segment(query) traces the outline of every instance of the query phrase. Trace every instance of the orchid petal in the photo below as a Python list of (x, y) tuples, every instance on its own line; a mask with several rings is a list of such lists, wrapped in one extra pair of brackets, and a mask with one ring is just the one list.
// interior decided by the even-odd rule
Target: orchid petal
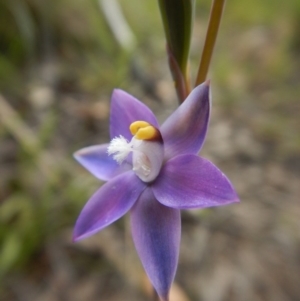
[(155, 196), (159, 202), (166, 206), (179, 209), (200, 208), (225, 205), (239, 201), (236, 193), (232, 185), (225, 175), (215, 166), (207, 160), (194, 155), (181, 155), (169, 160), (164, 166), (152, 187)]
[(115, 221), (124, 215), (131, 208), (145, 188), (145, 184), (137, 178), (133, 171), (129, 171), (112, 179), (103, 185), (89, 200), (82, 210), (80, 215), (77, 220), (74, 231), (74, 240), (76, 241), (92, 235)]
[(183, 103), (178, 108), (164, 123), (161, 127), (161, 132), (163, 137), (165, 148), (165, 158), (168, 159), (181, 154), (197, 154), (200, 150), (203, 144), (206, 134), (208, 125), (210, 110), (209, 86), (207, 82), (205, 82), (194, 89)]
[(84, 167), (96, 177), (101, 180), (107, 181), (120, 174), (131, 169), (132, 168), (131, 164), (127, 163), (128, 162), (123, 162), (123, 164), (118, 164), (112, 157), (107, 154), (107, 148), (109, 144), (102, 144), (100, 145), (96, 145), (88, 147), (81, 149), (74, 153), (74, 158)]
[(133, 238), (137, 251), (147, 274), (154, 287), (162, 300), (168, 300), (169, 290), (174, 278), (177, 266), (179, 251), (181, 228), (180, 211), (178, 210), (161, 205), (155, 198), (152, 192), (151, 188), (147, 188), (141, 195), (131, 211), (131, 225)]
[(160, 127), (155, 116), (149, 108), (134, 97), (122, 90), (116, 89), (113, 92), (111, 100), (110, 130), (110, 135), (111, 139), (118, 137), (121, 135), (129, 141), (131, 140), (132, 136), (129, 129), (130, 124), (136, 121), (145, 121), (149, 123), (155, 127)]

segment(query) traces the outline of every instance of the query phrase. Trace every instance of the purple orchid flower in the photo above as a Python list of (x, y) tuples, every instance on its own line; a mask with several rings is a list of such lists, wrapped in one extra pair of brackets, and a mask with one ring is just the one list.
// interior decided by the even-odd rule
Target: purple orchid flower
[(74, 236), (75, 241), (88, 237), (112, 223), (130, 211), (132, 234), (135, 246), (147, 274), (162, 301), (167, 301), (170, 288), (175, 276), (178, 260), (181, 231), (180, 209), (201, 208), (225, 205), (239, 201), (236, 193), (230, 182), (222, 172), (209, 161), (197, 155), (203, 144), (207, 130), (210, 110), (210, 100), (209, 85), (207, 81), (195, 88), (187, 98), (167, 120), (160, 127), (155, 116), (149, 108), (132, 96), (121, 90), (114, 90), (111, 101), (110, 129), (111, 143), (82, 148), (73, 155), (88, 171), (101, 180), (107, 181), (89, 200), (83, 209), (75, 225)]

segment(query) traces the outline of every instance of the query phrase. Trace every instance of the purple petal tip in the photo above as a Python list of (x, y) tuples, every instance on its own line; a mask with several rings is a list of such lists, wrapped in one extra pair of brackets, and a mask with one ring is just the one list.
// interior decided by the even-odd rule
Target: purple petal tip
[(163, 297), (165, 296), (159, 296), (160, 300), (161, 301), (169, 301), (169, 296)]

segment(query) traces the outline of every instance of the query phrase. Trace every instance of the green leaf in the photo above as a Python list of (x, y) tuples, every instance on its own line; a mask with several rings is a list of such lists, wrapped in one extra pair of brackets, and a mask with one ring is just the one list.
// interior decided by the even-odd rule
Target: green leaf
[(190, 80), (188, 72), (188, 58), (190, 46), (192, 27), (194, 12), (194, 6), (195, 0), (159, 0), (159, 4), (167, 41), (167, 50), (169, 65), (171, 71), (178, 97), (180, 102), (183, 102), (190, 92)]
[(8, 235), (3, 243), (2, 241), (2, 247), (0, 253), (0, 278), (17, 262), (22, 250), (22, 243), (19, 236), (17, 232), (11, 232), (9, 236)]
[(159, 4), (164, 26), (169, 51), (171, 51), (183, 75), (186, 73), (188, 57), (189, 53), (193, 19), (194, 11), (194, 6), (195, 0), (159, 0)]

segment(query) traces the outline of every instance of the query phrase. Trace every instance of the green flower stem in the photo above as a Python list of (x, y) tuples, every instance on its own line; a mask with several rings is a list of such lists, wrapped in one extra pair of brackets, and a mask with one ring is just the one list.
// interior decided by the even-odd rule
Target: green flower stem
[(206, 79), (214, 47), (222, 15), (223, 10), (225, 5), (225, 0), (214, 0), (212, 5), (209, 23), (207, 32), (203, 51), (199, 67), (196, 82), (196, 86), (204, 82)]

